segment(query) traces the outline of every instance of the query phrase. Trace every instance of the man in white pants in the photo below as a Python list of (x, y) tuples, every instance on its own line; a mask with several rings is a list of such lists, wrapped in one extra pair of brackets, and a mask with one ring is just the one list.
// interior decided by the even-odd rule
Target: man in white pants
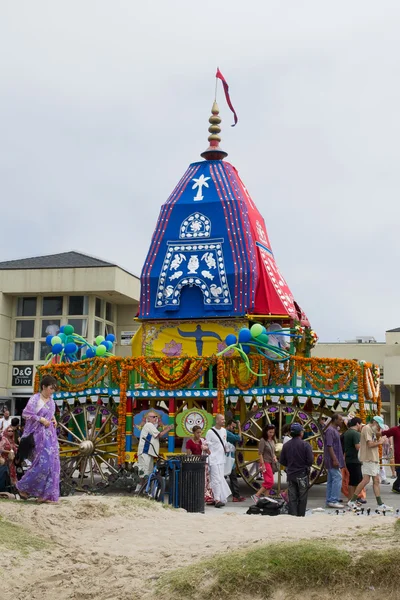
[(141, 431), (138, 449), (138, 465), (140, 476), (150, 475), (152, 473), (154, 466), (154, 458), (158, 458), (159, 454), (160, 443), (159, 438), (168, 433), (173, 427), (173, 425), (165, 427), (160, 432), (158, 428), (159, 417), (157, 413), (151, 410), (146, 417), (146, 422)]
[(210, 453), (208, 459), (210, 474), (210, 481), (216, 509), (224, 506), (228, 497), (231, 493), (230, 489), (224, 477), (224, 470), (226, 458), (226, 451), (227, 435), (225, 427), (224, 429), (225, 417), (221, 414), (217, 414), (215, 420), (215, 426), (208, 431), (206, 435), (206, 440)]

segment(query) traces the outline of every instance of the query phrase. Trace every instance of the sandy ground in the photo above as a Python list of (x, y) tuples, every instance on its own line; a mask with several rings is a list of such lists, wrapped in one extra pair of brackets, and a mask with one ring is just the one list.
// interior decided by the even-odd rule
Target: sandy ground
[[(154, 584), (162, 572), (182, 565), (186, 565), (216, 553), (264, 542), (321, 538), (325, 539), (341, 537), (346, 545), (364, 547), (367, 539), (370, 547), (383, 547), (385, 538), (393, 532), (394, 518), (378, 516), (362, 518), (350, 513), (340, 516), (316, 513), (303, 519), (286, 516), (273, 517), (251, 516), (232, 511), (218, 512), (214, 509), (204, 514), (190, 514), (165, 508), (156, 503), (127, 496), (112, 496), (96, 497), (74, 496), (60, 501), (59, 505), (38, 505), (32, 502), (0, 502), (0, 515), (3, 519), (21, 526), (34, 535), (49, 541), (49, 545), (38, 551), (7, 550), (1, 547), (0, 580), (0, 599), (31, 600), (119, 600), (155, 598)], [(367, 532), (376, 531), (379, 526), (379, 537)]]

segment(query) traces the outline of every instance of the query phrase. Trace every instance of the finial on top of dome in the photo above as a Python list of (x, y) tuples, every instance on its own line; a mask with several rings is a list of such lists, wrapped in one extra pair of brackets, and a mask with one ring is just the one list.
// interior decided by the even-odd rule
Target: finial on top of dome
[(208, 138), (209, 146), (201, 155), (204, 159), (209, 160), (221, 160), (229, 155), (218, 146), (221, 141), (220, 133), (222, 128), (220, 127), (221, 119), (219, 115), (219, 107), (215, 99), (211, 110), (212, 114), (209, 119), (210, 126), (209, 126), (208, 130), (210, 134)]

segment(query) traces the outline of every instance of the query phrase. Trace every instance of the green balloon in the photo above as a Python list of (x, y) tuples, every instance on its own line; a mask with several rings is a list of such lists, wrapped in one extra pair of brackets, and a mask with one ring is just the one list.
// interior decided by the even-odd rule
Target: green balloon
[(66, 336), (69, 336), (73, 334), (74, 332), (74, 327), (71, 325), (69, 324), (64, 326), (64, 330), (63, 331)]
[(98, 347), (105, 339), (105, 337), (101, 335), (99, 335), (95, 338), (95, 342)]
[(56, 344), (62, 344), (62, 339), (58, 336), (53, 336), (51, 341), (51, 345), (54, 346)]
[[(102, 356), (106, 354), (107, 350), (106, 346), (100, 345), (96, 347), (96, 355), (98, 356)], [(99, 336), (97, 337), (102, 337), (100, 336)]]
[(264, 344), (268, 344), (268, 341), (269, 339), (267, 334), (263, 333), (257, 337), (257, 342), (263, 343)]
[(261, 324), (257, 323), (253, 325), (252, 326), (250, 330), (250, 331), (253, 338), (257, 338), (259, 336), (263, 333), (263, 327)]

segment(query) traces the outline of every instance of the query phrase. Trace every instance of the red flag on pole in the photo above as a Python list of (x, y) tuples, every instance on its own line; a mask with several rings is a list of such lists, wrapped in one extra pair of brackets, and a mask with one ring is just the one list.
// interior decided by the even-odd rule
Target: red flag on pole
[(233, 113), (234, 117), (234, 123), (232, 127), (236, 125), (238, 121), (238, 118), (235, 110), (231, 102), (229, 92), (229, 86), (224, 77), (220, 71), (217, 67), (216, 77), (222, 81), (223, 86), (227, 103), (229, 107)]

